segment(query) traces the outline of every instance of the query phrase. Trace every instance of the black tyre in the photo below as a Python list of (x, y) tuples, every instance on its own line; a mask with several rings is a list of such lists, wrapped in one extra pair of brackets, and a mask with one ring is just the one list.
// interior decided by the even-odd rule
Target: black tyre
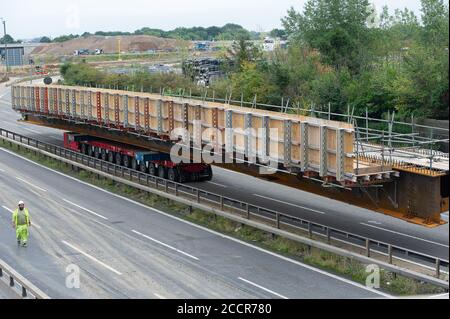
[(188, 182), (189, 177), (187, 173), (186, 175), (186, 173), (182, 171), (179, 173), (180, 177), (180, 183), (184, 183)]
[(87, 155), (91, 157), (95, 156), (94, 155), (94, 152), (91, 146), (89, 146), (87, 151)]
[(94, 151), (94, 157), (97, 159), (101, 158), (100, 157), (100, 149), (96, 147)]
[(157, 171), (158, 172), (154, 163), (150, 163), (149, 166), (149, 174), (155, 176), (157, 175)]
[(123, 166), (127, 167), (125, 168), (130, 168), (131, 160), (129, 156), (125, 155), (123, 157)]
[(108, 160), (110, 163), (114, 163), (115, 161), (115, 159), (114, 152), (109, 152), (108, 155)]
[(104, 161), (106, 161), (108, 157), (108, 155), (106, 151), (107, 150), (101, 149), (101, 159)]
[(117, 152), (115, 160), (116, 165), (121, 166), (122, 164), (122, 156), (119, 152), (118, 154)]
[(138, 170), (138, 166), (137, 162), (135, 158), (132, 158), (131, 161), (131, 168), (134, 170)]
[(85, 155), (88, 155), (88, 148), (86, 144), (81, 144), (81, 153)]
[(163, 179), (167, 179), (167, 171), (165, 167), (161, 166), (158, 169), (158, 176)]
[(140, 166), (139, 164), (140, 170), (142, 173), (147, 173), (147, 169), (146, 162), (142, 161), (141, 160)]
[(193, 182), (198, 182), (199, 180), (199, 174), (197, 173), (191, 173), (190, 176), (190, 180)]
[(178, 171), (176, 169), (172, 168), (170, 168), (167, 173), (168, 177), (168, 178), (170, 181), (178, 183), (180, 181), (180, 177)]
[(211, 181), (213, 177), (213, 173), (212, 168), (211, 166), (208, 166), (205, 171), (206, 171), (207, 177), (204, 178), (205, 181)]

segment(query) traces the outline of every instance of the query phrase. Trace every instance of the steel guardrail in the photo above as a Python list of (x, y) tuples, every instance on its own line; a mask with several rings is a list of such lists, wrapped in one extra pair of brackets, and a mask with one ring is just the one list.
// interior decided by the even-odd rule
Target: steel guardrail
[[(329, 245), (333, 240), (347, 244), (353, 247), (363, 249), (363, 253), (358, 253), (368, 258), (373, 254), (386, 255), (389, 265), (394, 265), (393, 260), (397, 259), (403, 262), (433, 270), (435, 278), (440, 278), (443, 267), (449, 268), (449, 261), (444, 259), (353, 233), (314, 222), (298, 217), (276, 211), (187, 185), (174, 182), (95, 158), (53, 144), (47, 143), (0, 128), (0, 137), (5, 137), (20, 144), (30, 146), (105, 173), (131, 181), (170, 195), (197, 203), (206, 203), (225, 212), (237, 214), (245, 219), (262, 220), (278, 229), (283, 225), (307, 232), (311, 239), (314, 235), (325, 238)], [(402, 258), (397, 254), (402, 254), (429, 263), (429, 265), (421, 264), (412, 260)]]
[(1, 259), (0, 260), (0, 281), (6, 274), (9, 278), (9, 286), (14, 289), (17, 283), (21, 288), (21, 294), (23, 298), (27, 298), (31, 295), (36, 299), (50, 299), (50, 297), (17, 272), (14, 269)]

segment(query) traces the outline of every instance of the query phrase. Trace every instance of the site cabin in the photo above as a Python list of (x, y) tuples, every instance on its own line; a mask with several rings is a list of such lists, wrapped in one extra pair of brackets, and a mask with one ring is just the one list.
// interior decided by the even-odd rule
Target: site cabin
[(128, 145), (76, 133), (64, 133), (64, 147), (91, 157), (104, 160), (114, 164), (142, 172), (175, 182), (185, 183), (186, 182), (209, 181), (213, 178), (212, 169), (210, 165), (199, 163), (183, 163), (177, 164), (171, 161), (169, 154), (141, 149)]

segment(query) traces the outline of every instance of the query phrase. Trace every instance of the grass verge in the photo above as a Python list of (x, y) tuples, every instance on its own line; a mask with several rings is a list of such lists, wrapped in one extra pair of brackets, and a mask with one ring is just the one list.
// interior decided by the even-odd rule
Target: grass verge
[[(72, 170), (70, 166), (22, 148), (19, 149), (15, 146), (3, 141), (0, 146), (10, 150), (31, 160), (96, 186), (103, 188), (116, 194), (121, 195), (146, 205), (163, 211), (197, 224), (250, 243), (293, 259), (354, 281), (364, 285), (370, 273), (366, 272), (367, 266), (358, 261), (314, 248), (310, 248), (306, 245), (247, 226), (213, 214), (196, 209), (190, 209), (187, 205), (180, 204), (162, 197), (144, 192), (126, 185), (120, 184), (108, 179), (99, 177), (95, 174), (81, 170)], [(442, 288), (413, 279), (391, 273), (380, 269), (380, 287), (382, 291), (398, 296), (404, 296), (434, 294), (439, 294), (446, 291)]]

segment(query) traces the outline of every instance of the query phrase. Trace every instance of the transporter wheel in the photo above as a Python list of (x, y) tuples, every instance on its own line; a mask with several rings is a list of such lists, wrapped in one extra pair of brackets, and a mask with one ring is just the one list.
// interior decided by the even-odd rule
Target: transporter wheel
[(167, 179), (167, 171), (165, 167), (161, 166), (158, 169), (158, 176), (163, 179)]
[(94, 153), (94, 157), (97, 159), (101, 158), (100, 157), (100, 149), (96, 147), (95, 148)]
[(123, 166), (127, 167), (125, 168), (130, 168), (130, 157), (126, 155), (124, 156), (123, 157)]
[(212, 168), (211, 166), (208, 166), (205, 170), (207, 174), (207, 177), (204, 178), (205, 181), (211, 181), (213, 177), (213, 173)]
[(158, 172), (154, 163), (150, 163), (149, 166), (149, 174), (155, 176), (157, 175), (157, 171)]
[(141, 162), (139, 166), (141, 172), (143, 173), (147, 173), (147, 169), (146, 162), (142, 161)]
[(191, 173), (190, 180), (193, 182), (198, 182), (199, 180), (199, 174), (197, 173)]
[(168, 174), (168, 178), (170, 181), (178, 183), (180, 181), (180, 177), (177, 170), (173, 168), (170, 168), (168, 171), (167, 176)]
[(108, 157), (108, 155), (105, 149), (101, 149), (101, 159), (104, 161), (106, 161)]
[(81, 153), (85, 155), (88, 155), (88, 149), (86, 144), (81, 144)]
[(135, 158), (132, 158), (131, 161), (131, 168), (134, 170), (138, 170), (138, 164)]
[(115, 162), (114, 153), (115, 152), (109, 152), (108, 155), (108, 160), (110, 163), (114, 163)]
[(121, 166), (122, 164), (122, 157), (120, 153), (117, 153), (116, 156), (115, 161), (116, 165)]
[(180, 183), (184, 183), (188, 182), (189, 177), (188, 174), (187, 175), (184, 171), (180, 171), (179, 176), (179, 181)]

